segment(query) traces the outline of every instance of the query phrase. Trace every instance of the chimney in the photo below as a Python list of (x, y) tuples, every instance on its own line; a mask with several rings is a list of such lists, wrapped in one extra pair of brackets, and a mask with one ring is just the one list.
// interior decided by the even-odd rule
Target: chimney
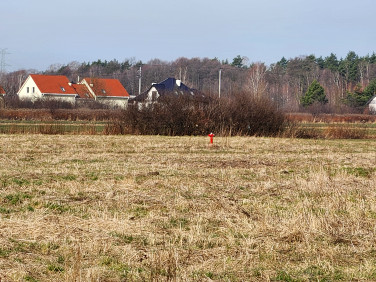
[(176, 80), (176, 83), (180, 88), (181, 84), (181, 80)]
[(67, 84), (70, 86), (72, 86), (72, 83), (70, 82)]

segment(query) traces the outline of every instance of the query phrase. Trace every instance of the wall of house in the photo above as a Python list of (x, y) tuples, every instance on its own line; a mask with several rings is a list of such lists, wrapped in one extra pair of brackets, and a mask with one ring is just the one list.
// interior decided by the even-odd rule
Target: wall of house
[(369, 107), (370, 112), (376, 113), (376, 97), (370, 102)]
[(0, 109), (3, 108), (4, 108), (5, 104), (4, 99), (4, 95), (2, 94), (0, 94)]
[(114, 108), (127, 108), (128, 104), (128, 98), (107, 97), (103, 97), (97, 96), (97, 101), (104, 104)]
[(151, 87), (150, 91), (149, 89), (147, 100), (146, 98), (147, 102), (157, 101), (155, 100), (158, 99), (159, 95), (160, 96), (156, 88), (155, 87)]
[(57, 101), (70, 103), (74, 105), (76, 102), (76, 96), (74, 95), (44, 95), (42, 96), (44, 100), (52, 100)]
[(38, 99), (42, 98), (41, 92), (40, 91), (33, 80), (29, 77), (22, 86), (17, 94), (21, 100), (30, 100), (34, 101)]

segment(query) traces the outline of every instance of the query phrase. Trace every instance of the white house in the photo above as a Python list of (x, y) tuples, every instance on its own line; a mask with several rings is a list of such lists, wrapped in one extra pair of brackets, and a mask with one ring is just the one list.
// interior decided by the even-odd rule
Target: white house
[(33, 101), (44, 98), (48, 98), (55, 99), (68, 102), (74, 104), (76, 99), (79, 95), (66, 76), (58, 76), (46, 75), (30, 74), (24, 83), (19, 90), (17, 94), (21, 100), (29, 100)]
[(376, 96), (374, 96), (370, 101), (368, 105), (369, 105), (369, 108), (370, 112), (375, 113), (376, 113)]
[(180, 81), (174, 78), (168, 78), (160, 83), (153, 83), (147, 91), (137, 96), (132, 100), (135, 102), (141, 104), (149, 105), (156, 101), (160, 97), (166, 95), (187, 95), (191, 97), (200, 98), (205, 98), (205, 95), (199, 91), (195, 89), (189, 87)]

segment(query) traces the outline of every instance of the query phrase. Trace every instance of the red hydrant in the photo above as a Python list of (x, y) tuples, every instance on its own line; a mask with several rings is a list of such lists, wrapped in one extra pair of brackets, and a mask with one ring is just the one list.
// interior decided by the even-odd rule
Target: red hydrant
[(212, 133), (208, 134), (208, 135), (210, 138), (210, 144), (213, 144), (213, 137), (216, 135)]

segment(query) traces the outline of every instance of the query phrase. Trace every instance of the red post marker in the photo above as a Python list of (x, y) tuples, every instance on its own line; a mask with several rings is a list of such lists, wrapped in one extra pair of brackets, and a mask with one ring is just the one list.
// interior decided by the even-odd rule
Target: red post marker
[(208, 134), (208, 135), (210, 138), (210, 144), (213, 144), (213, 137), (216, 136), (212, 133)]

